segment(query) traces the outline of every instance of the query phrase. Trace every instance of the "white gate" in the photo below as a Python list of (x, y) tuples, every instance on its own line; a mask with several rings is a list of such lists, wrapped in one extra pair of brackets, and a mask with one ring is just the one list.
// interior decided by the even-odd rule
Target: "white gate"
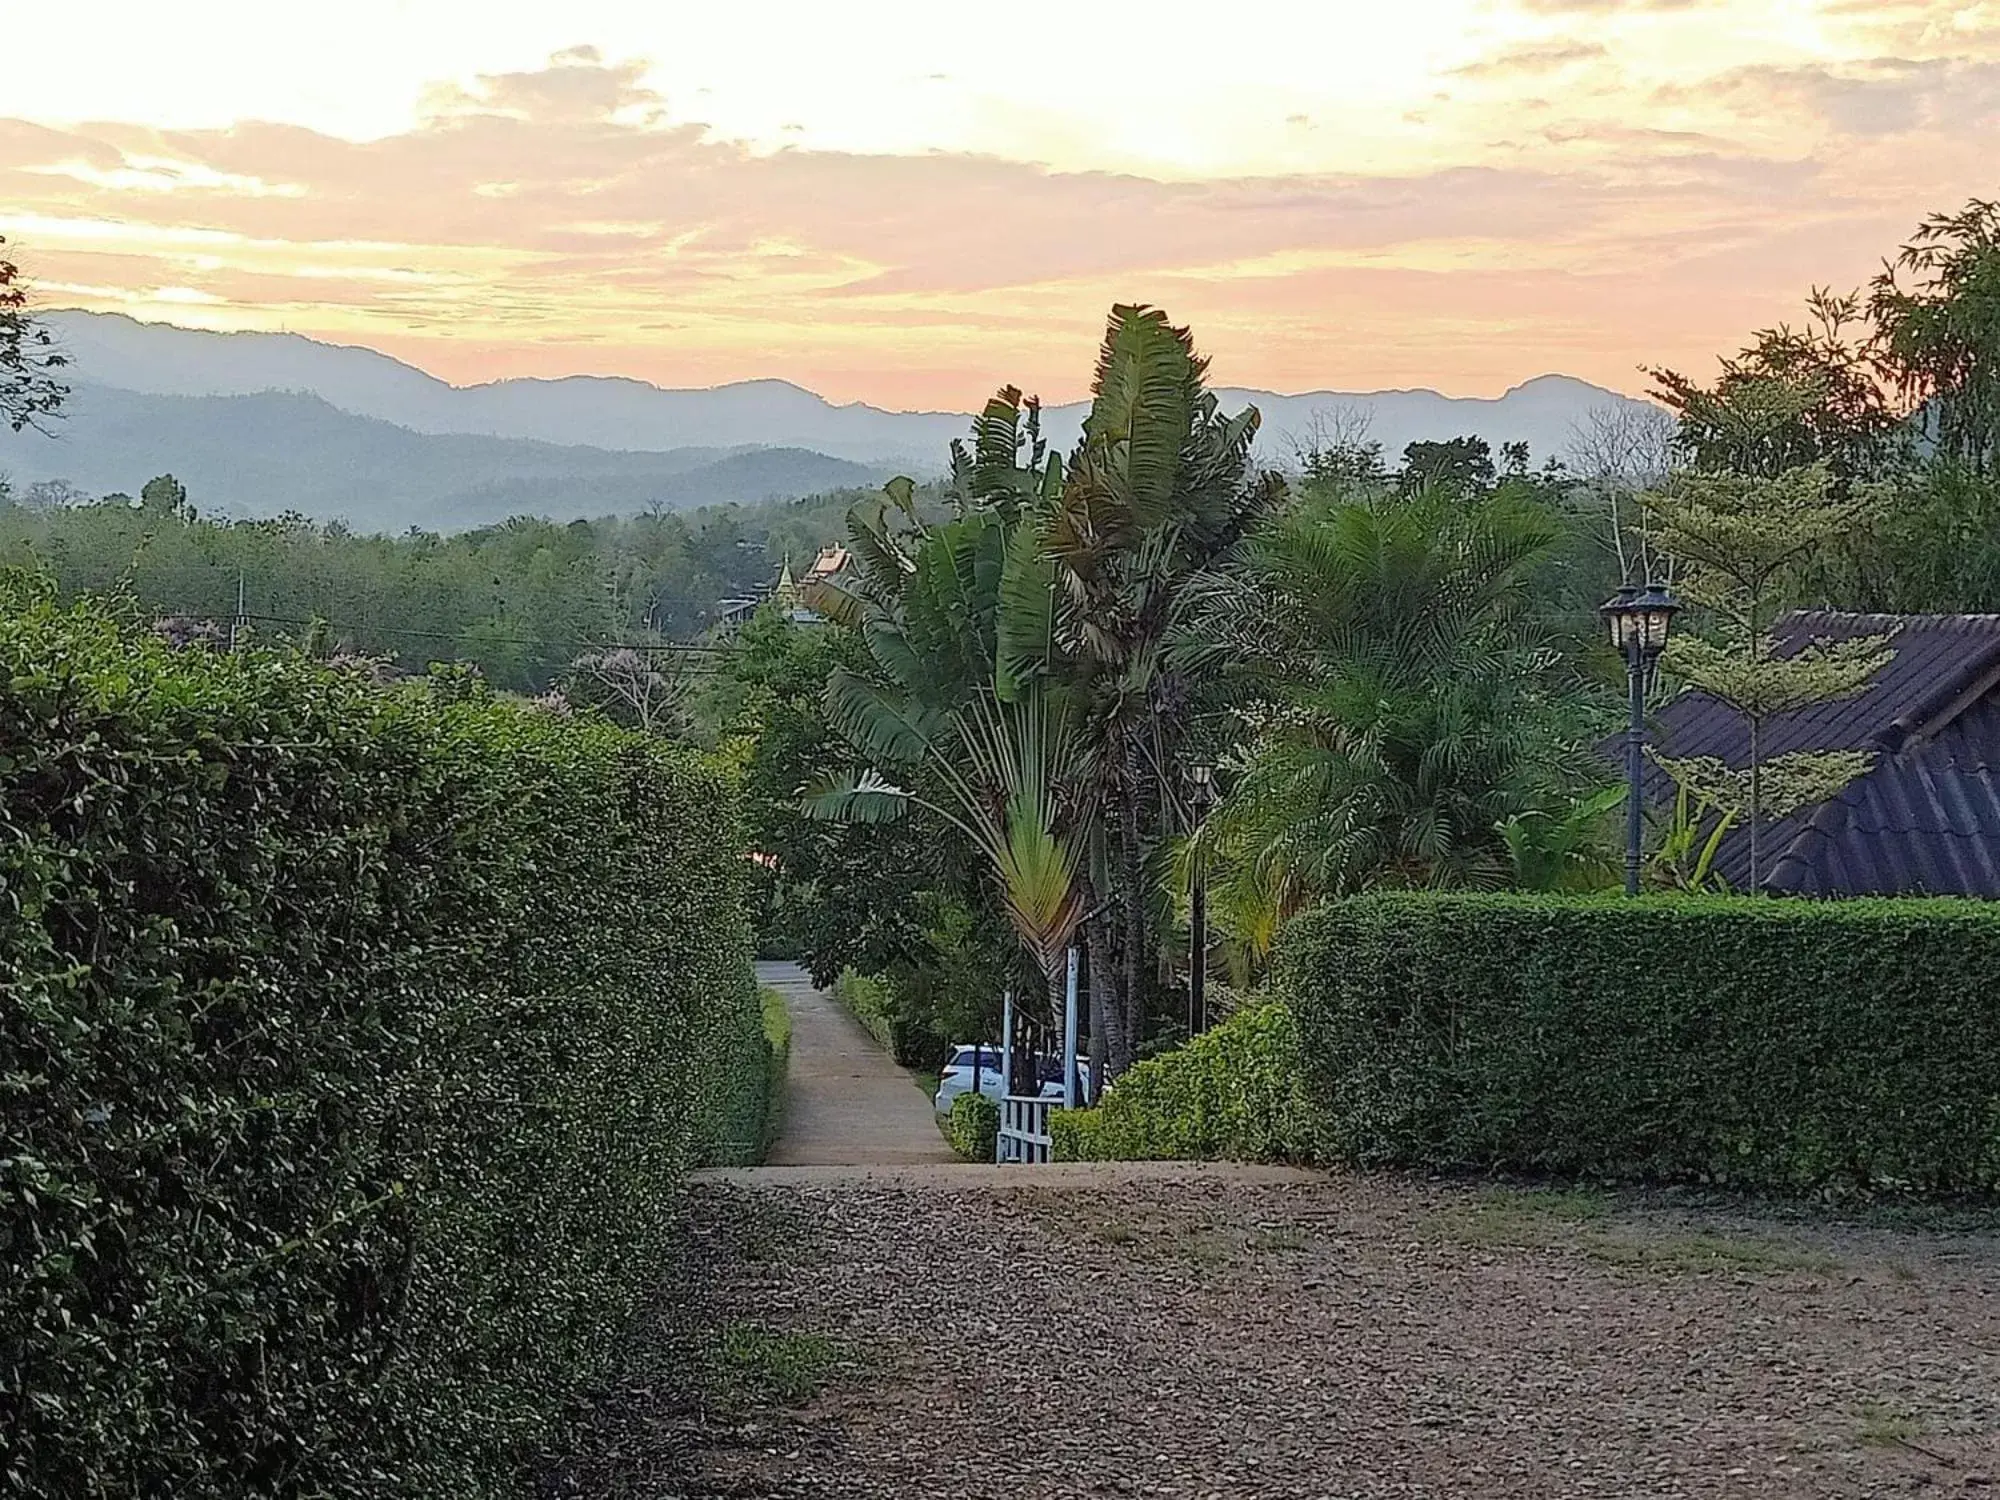
[(1051, 1141), (1049, 1133), (1049, 1111), (1056, 1101), (1039, 1097), (1008, 1095), (1002, 1099), (1000, 1121), (996, 1141), (996, 1162), (1003, 1164), (1047, 1164), (1051, 1159)]

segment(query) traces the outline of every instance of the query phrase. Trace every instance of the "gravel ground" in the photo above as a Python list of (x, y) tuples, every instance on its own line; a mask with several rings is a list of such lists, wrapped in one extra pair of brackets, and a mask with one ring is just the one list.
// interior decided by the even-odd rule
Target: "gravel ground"
[(1802, 1223), (1679, 1201), (1233, 1168), (1085, 1167), (710, 1174), (691, 1193), (686, 1274), (708, 1290), (640, 1332), (628, 1386), (605, 1403), (583, 1452), (547, 1476), (548, 1495), (800, 1497), (1311, 1496), (1559, 1497), (1992, 1495), (2000, 1500), (2000, 1235)]

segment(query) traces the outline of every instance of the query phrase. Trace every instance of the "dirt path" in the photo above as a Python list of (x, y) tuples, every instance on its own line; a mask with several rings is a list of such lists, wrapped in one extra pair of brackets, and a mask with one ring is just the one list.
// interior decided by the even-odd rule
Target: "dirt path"
[(774, 1166), (942, 1163), (955, 1160), (933, 1121), (931, 1107), (911, 1079), (830, 996), (815, 989), (806, 973), (795, 964), (759, 964), (758, 981), (784, 994), (794, 1024), (784, 1130), (768, 1161)]
[(689, 1280), (713, 1300), (675, 1310), (653, 1343), (661, 1370), (706, 1371), (670, 1395), (654, 1376), (636, 1384), (612, 1450), (578, 1473), (576, 1494), (660, 1496), (913, 1497), (1458, 1497), (1759, 1497), (2000, 1496), (2000, 1238), (1794, 1223), (1665, 1196), (1638, 1199), (1237, 1168), (1083, 1166), (1045, 1169), (933, 1168), (712, 1174), (692, 1191)]

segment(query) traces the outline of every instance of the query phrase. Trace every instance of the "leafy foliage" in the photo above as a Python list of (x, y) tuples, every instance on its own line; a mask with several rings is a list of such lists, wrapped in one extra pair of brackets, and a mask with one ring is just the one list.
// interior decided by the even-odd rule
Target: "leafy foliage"
[(1143, 1160), (1168, 1159), (1305, 1160), (1317, 1145), (1310, 1106), (1304, 1094), (1297, 1033), (1287, 1008), (1268, 1001), (1239, 1009), (1225, 1021), (1182, 1046), (1137, 1064), (1116, 1082), (1094, 1109), (1052, 1111), (1050, 1130), (1056, 1160)]
[(70, 393), (57, 374), (69, 362), (55, 345), (53, 334), (28, 311), (29, 289), (17, 265), (5, 253), (5, 237), (0, 235), (0, 421), (16, 433), (30, 427), (39, 428), (57, 416)]
[(2000, 1011), (1990, 1003), (1990, 976), (2000, 958), (2000, 918), (1978, 903), (1926, 900), (1862, 900), (1828, 903), (1676, 898), (1589, 900), (1503, 895), (1424, 896), (1386, 893), (1334, 904), (1300, 918), (1287, 934), (1277, 988), (1297, 1019), (1310, 1095), (1326, 1109), (1326, 1154), (1351, 1162), (1701, 1181), (1775, 1192), (1890, 1191), (1941, 1196), (2000, 1193), (2000, 1089), (1990, 1062), (2000, 1051)]
[(1722, 374), (1711, 388), (1669, 369), (1652, 370), (1659, 399), (1680, 418), (1676, 444), (1695, 468), (1771, 478), (1813, 464), (1825, 464), (1838, 478), (1864, 477), (1877, 471), (1894, 451), (1897, 420), (1869, 358), (1866, 341), (1850, 331), (1863, 315), (1859, 295), (1836, 296), (1825, 288), (1814, 288), (1807, 301), (1808, 322), (1798, 329), (1786, 324), (1759, 331), (1737, 357), (1722, 359)]
[(1370, 885), (1498, 885), (1515, 864), (1502, 824), (1539, 806), (1567, 754), (1557, 694), (1574, 684), (1533, 606), (1532, 580), (1560, 537), (1555, 517), (1539, 503), (1508, 493), (1472, 498), (1434, 491), (1306, 501), (1282, 517), (1258, 546), (1253, 596), (1225, 624), (1261, 688), (1253, 758), (1216, 816), (1219, 910), (1255, 911), (1259, 898), (1286, 914), (1316, 898)]
[(999, 1107), (985, 1095), (968, 1092), (955, 1098), (946, 1125), (947, 1138), (953, 1149), (962, 1158), (973, 1163), (991, 1163), (995, 1161), (999, 1119)]
[[(239, 585), (261, 639), (301, 638), (315, 619), (325, 621), (334, 651), (386, 659), (403, 672), (422, 672), (433, 660), (468, 660), (496, 687), (535, 694), (573, 675), (576, 658), (619, 642), (687, 641), (714, 624), (719, 602), (766, 586), (788, 553), (810, 554), (839, 536), (854, 495), (562, 524), (528, 518), (449, 536), (414, 531), (397, 537), (363, 535), (296, 516), (266, 521), (233, 521), (196, 514), (202, 498), (162, 475), (144, 487), (160, 503), (78, 499), (56, 505), (0, 504), (0, 564), (25, 565), (55, 577), (63, 596), (126, 594), (155, 615), (227, 623), (236, 613)], [(672, 706), (697, 697), (680, 672), (663, 672), (668, 693), (647, 682), (647, 702)], [(585, 684), (578, 696), (594, 701), (595, 684)], [(653, 669), (666, 665), (660, 653), (649, 653)]]
[(1886, 634), (1807, 642), (1782, 655), (1772, 632), (1787, 568), (1802, 554), (1831, 540), (1852, 523), (1863, 496), (1835, 494), (1828, 464), (1819, 461), (1766, 479), (1732, 473), (1688, 475), (1644, 498), (1650, 537), (1660, 551), (1682, 564), (1681, 591), (1711, 612), (1719, 626), (1717, 641), (1683, 633), (1668, 645), (1663, 663), (1684, 681), (1737, 712), (1748, 728), (1748, 757), (1740, 769), (1713, 758), (1661, 759), (1659, 763), (1700, 801), (1742, 820), (1749, 838), (1749, 883), (1754, 891), (1760, 876), (1759, 839), (1762, 822), (1830, 797), (1866, 770), (1873, 756), (1859, 751), (1795, 751), (1769, 758), (1761, 750), (1762, 727), (1775, 716), (1856, 694), (1892, 657)]
[(2000, 470), (2000, 203), (1974, 199), (1958, 212), (1930, 216), (1871, 287), (1870, 313), (1876, 324), (1875, 350), (1881, 367), (1894, 379), (1903, 397), (1917, 409), (1921, 426), (1945, 457), (1984, 475)]
[(727, 1074), (720, 1082), (721, 1111), (708, 1142), (707, 1161), (714, 1165), (754, 1165), (763, 1161), (781, 1133), (788, 1076), (792, 1028), (789, 1012), (780, 993), (764, 988), (755, 1011), (743, 1006), (730, 1013), (735, 1033), (722, 1050)]
[(10, 1413), (0, 1491), (64, 1500), (144, 1494), (476, 1497), (512, 1493), (520, 1464), (550, 1437), (570, 1396), (599, 1375), (638, 1299), (654, 1294), (671, 1227), (662, 1208), (714, 1133), (744, 1016), (755, 1018), (731, 793), (723, 775), (686, 750), (497, 700), (466, 677), (394, 688), (287, 653), (189, 650), (13, 579), (0, 609), (0, 1247), (0, 1395)]

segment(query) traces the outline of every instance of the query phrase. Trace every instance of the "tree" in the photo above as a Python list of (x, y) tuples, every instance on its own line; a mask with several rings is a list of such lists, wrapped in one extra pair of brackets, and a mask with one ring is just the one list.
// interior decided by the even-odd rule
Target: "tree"
[(149, 515), (183, 521), (193, 520), (195, 514), (186, 490), (171, 474), (153, 478), (142, 488), (140, 502), (142, 509)]
[(672, 738), (682, 736), (689, 727), (686, 673), (665, 647), (654, 653), (625, 646), (587, 651), (574, 658), (566, 678), (566, 692), (572, 702), (598, 707), (614, 720), (644, 732)]
[(1786, 603), (1781, 585), (1800, 556), (1833, 540), (1851, 526), (1869, 496), (1858, 488), (1844, 496), (1835, 490), (1829, 462), (1822, 460), (1769, 478), (1731, 473), (1687, 475), (1642, 499), (1653, 544), (1680, 563), (1679, 588), (1687, 598), (1712, 613), (1716, 639), (1683, 634), (1670, 643), (1662, 662), (1670, 672), (1734, 710), (1746, 724), (1747, 764), (1738, 769), (1710, 756), (1660, 761), (1694, 799), (1725, 813), (1740, 813), (1749, 841), (1749, 883), (1754, 891), (1761, 877), (1759, 834), (1762, 822), (1831, 796), (1866, 769), (1872, 756), (1866, 751), (1792, 752), (1767, 759), (1762, 752), (1762, 731), (1773, 717), (1856, 693), (1890, 658), (1885, 635), (1810, 641), (1787, 657), (1779, 655), (1771, 627)]
[(1504, 825), (1516, 815), (1560, 805), (1565, 766), (1582, 760), (1587, 733), (1573, 733), (1563, 703), (1578, 687), (1535, 607), (1534, 578), (1562, 539), (1554, 512), (1512, 491), (1473, 499), (1433, 489), (1356, 498), (1307, 494), (1255, 547), (1253, 582), (1214, 624), (1252, 675), (1258, 694), (1245, 713), (1254, 733), (1247, 764), (1215, 815), (1219, 905), (1270, 933), (1285, 914), (1312, 900), (1373, 886), (1472, 887), (1506, 885), (1517, 861)]
[(5, 237), (0, 235), (0, 420), (16, 432), (31, 427), (41, 431), (59, 412), (70, 392), (55, 374), (69, 362), (57, 347), (52, 332), (29, 312), (29, 288), (16, 263), (5, 255)]
[(1676, 465), (1675, 442), (1677, 424), (1671, 411), (1650, 402), (1616, 400), (1591, 407), (1572, 424), (1562, 456), (1566, 470), (1583, 482), (1628, 493), (1660, 484)]
[(1091, 408), (1058, 496), (1039, 523), (1055, 603), (1048, 623), (1086, 708), (1094, 805), (1103, 815), (1090, 876), (1100, 916), (1091, 929), (1093, 1041), (1102, 1036), (1110, 1077), (1130, 1066), (1137, 1054), (1163, 910), (1158, 876), (1170, 838), (1189, 829), (1185, 747), (1219, 657), (1187, 632), (1208, 589), (1242, 563), (1244, 543), (1283, 500), (1283, 480), (1255, 469), (1249, 454), (1260, 420), (1255, 408), (1226, 416), (1206, 384), (1207, 361), (1195, 352), (1192, 335), (1156, 308), (1120, 305), (1112, 310), (1093, 381)]
[(1401, 483), (1405, 491), (1436, 490), (1465, 495), (1476, 494), (1492, 486), (1496, 473), (1489, 444), (1478, 436), (1461, 436), (1449, 440), (1412, 442), (1405, 447)]
[(1814, 288), (1807, 299), (1808, 321), (1798, 329), (1786, 324), (1759, 331), (1737, 356), (1721, 360), (1721, 375), (1707, 388), (1671, 369), (1652, 369), (1658, 399), (1680, 419), (1675, 444), (1695, 468), (1771, 478), (1806, 464), (1824, 462), (1837, 480), (1864, 479), (1876, 473), (1891, 450), (1899, 419), (1889, 406), (1864, 342), (1853, 333), (1864, 314), (1860, 295), (1835, 296), (1826, 288)]
[[(1036, 484), (1053, 484), (1060, 468), (1044, 454), (1032, 403), (1023, 435), (1021, 395), (1010, 388), (990, 402), (976, 425), (976, 450), (957, 465), (963, 483), (950, 520), (934, 525), (918, 519), (910, 480), (893, 480), (880, 499), (851, 512), (849, 546), (860, 568), (854, 582), (813, 588), (807, 600), (838, 626), (857, 632), (868, 658), (859, 668), (835, 667), (826, 687), (827, 720), (866, 762), (861, 770), (824, 780), (807, 792), (804, 808), (815, 817), (863, 823), (894, 821), (920, 809), (957, 834), (988, 874), (994, 898), (1044, 982), (1052, 1012), (1058, 1004), (1067, 951), (1085, 914), (1088, 808), (1078, 802), (1086, 751), (1077, 697), (1063, 681), (1049, 624), (1051, 597), (1035, 531), (1023, 521)], [(1016, 456), (1024, 440), (1032, 458), (1024, 471)]]
[(1872, 284), (1868, 310), (1876, 328), (1870, 347), (1883, 374), (1893, 382), (1942, 457), (1964, 463), (1980, 476), (2000, 470), (2000, 202), (1974, 199), (1957, 213), (1931, 215)]
[(928, 891), (957, 884), (941, 855), (944, 829), (921, 815), (886, 826), (802, 818), (800, 800), (815, 783), (862, 768), (826, 717), (826, 683), (837, 666), (859, 671), (869, 659), (857, 635), (839, 629), (802, 629), (768, 606), (746, 624), (723, 663), (718, 686), (728, 701), (720, 716), (718, 754), (739, 769), (746, 833), (759, 872), (760, 930), (768, 944), (800, 958), (823, 986), (849, 967), (870, 975), (915, 962), (925, 943), (921, 906)]

